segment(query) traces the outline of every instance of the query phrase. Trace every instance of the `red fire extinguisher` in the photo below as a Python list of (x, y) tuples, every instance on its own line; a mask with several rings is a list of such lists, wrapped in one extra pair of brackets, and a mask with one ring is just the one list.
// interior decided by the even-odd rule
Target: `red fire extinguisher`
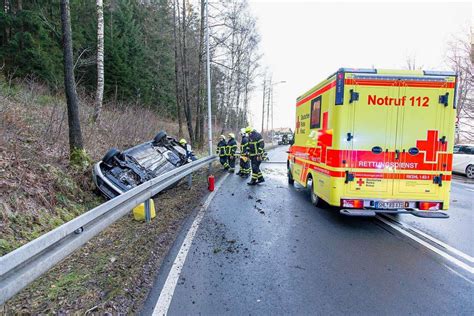
[(213, 175), (210, 175), (208, 178), (208, 190), (210, 191), (214, 191), (215, 183), (215, 179)]

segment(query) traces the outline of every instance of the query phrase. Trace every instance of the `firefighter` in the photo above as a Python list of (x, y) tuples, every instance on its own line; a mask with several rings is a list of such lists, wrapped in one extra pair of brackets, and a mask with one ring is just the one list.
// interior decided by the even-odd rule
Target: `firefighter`
[(217, 146), (216, 154), (219, 155), (221, 165), (223, 166), (226, 171), (229, 167), (226, 152), (227, 143), (224, 135), (220, 135), (220, 140)]
[(193, 161), (197, 160), (197, 158), (194, 154), (191, 148), (191, 147), (183, 137), (179, 142), (182, 147), (186, 150), (186, 160), (189, 161)]
[(248, 137), (245, 131), (245, 128), (241, 128), (241, 133), (240, 158), (239, 163), (240, 167), (238, 175), (239, 175), (243, 178), (247, 178), (249, 177), (251, 172), (249, 155), (248, 154)]
[(234, 133), (230, 133), (228, 134), (229, 138), (226, 148), (227, 150), (227, 156), (229, 167), (229, 169), (228, 169), (230, 173), (234, 173), (235, 169), (235, 164), (236, 158), (235, 154), (237, 150), (237, 143), (235, 139), (235, 135)]
[(248, 185), (254, 185), (265, 182), (263, 175), (260, 169), (260, 165), (263, 159), (264, 149), (264, 141), (260, 133), (259, 133), (254, 129), (247, 127), (245, 131), (249, 133), (248, 153), (250, 157), (251, 162), (252, 174), (252, 178)]

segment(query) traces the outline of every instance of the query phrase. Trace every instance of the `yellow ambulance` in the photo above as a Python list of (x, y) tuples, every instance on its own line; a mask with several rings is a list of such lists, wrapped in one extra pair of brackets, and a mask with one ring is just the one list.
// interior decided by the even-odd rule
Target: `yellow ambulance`
[(288, 157), (288, 180), (291, 185), (295, 182), (310, 189), (313, 205), (325, 201), (330, 205), (340, 207), (342, 214), (353, 216), (374, 216), (378, 213), (407, 213), (422, 217), (445, 218), (449, 216), (440, 210), (448, 210), (449, 204), (456, 109), (456, 74), (451, 72), (342, 68), (298, 98), (296, 104), (296, 124), (295, 135)]

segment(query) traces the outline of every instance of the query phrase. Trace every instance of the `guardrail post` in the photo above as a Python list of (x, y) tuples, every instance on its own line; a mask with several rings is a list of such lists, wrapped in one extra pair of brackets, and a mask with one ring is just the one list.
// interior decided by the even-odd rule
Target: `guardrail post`
[(187, 183), (189, 188), (193, 187), (192, 186), (192, 174), (189, 174), (187, 178)]
[(144, 202), (145, 204), (145, 220), (146, 222), (150, 222), (151, 220), (150, 202), (150, 199), (148, 199)]
[(211, 174), (212, 176), (212, 162), (210, 162), (208, 166), (208, 178)]

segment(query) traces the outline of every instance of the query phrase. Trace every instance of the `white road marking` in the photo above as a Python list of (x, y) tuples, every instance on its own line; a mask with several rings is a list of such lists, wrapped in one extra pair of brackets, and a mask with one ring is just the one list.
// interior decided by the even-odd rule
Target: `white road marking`
[(469, 283), (474, 285), (474, 282), (464, 276), (446, 264), (443, 264), (443, 266), (444, 266), (453, 273), (455, 274), (459, 277), (463, 279)]
[(227, 172), (223, 177), (216, 185), (215, 190), (209, 194), (205, 202), (200, 209), (187, 234), (174, 261), (164, 285), (157, 302), (153, 311), (153, 316), (162, 315), (166, 315), (170, 306), (176, 286), (178, 281), (188, 253), (192, 244), (194, 238), (207, 209), (218, 190), (229, 174)]
[(474, 273), (474, 268), (465, 263), (460, 260), (437, 248), (423, 240), (412, 234), (395, 224), (379, 216), (376, 216), (377, 219), (396, 230), (402, 234), (415, 241), (432, 251), (436, 253), (455, 265), (465, 270), (470, 273)]
[(411, 230), (429, 240), (437, 244), (446, 249), (472, 263), (474, 263), (474, 258), (451, 246), (441, 241), (436, 238), (425, 233), (416, 228), (409, 225), (401, 222), (389, 215), (384, 215), (406, 228)]

